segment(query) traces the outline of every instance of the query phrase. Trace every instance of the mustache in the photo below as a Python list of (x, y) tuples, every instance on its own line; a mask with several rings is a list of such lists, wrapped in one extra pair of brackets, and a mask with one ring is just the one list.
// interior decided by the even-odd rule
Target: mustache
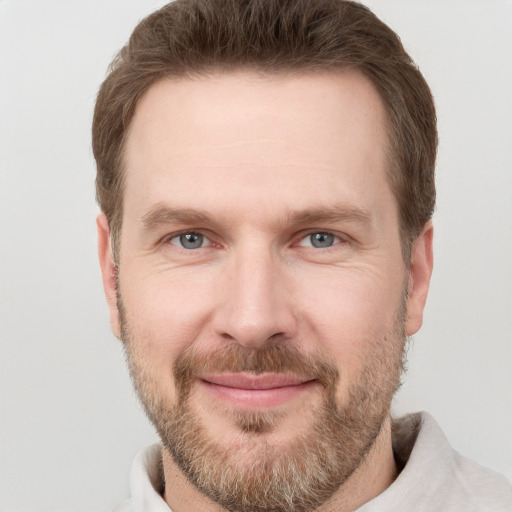
[(212, 373), (252, 373), (256, 375), (267, 373), (281, 373), (292, 374), (308, 380), (316, 380), (327, 389), (334, 389), (339, 379), (339, 371), (334, 364), (318, 355), (304, 353), (294, 346), (283, 342), (284, 343), (267, 345), (260, 348), (250, 348), (234, 343), (219, 348), (213, 351), (202, 352), (192, 348), (185, 349), (178, 357), (173, 366), (173, 373), (178, 393), (183, 397), (188, 395), (194, 378), (201, 375)]

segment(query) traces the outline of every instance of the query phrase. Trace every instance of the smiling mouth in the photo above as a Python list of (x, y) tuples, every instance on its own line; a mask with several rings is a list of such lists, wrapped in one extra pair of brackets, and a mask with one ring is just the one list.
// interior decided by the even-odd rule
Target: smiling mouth
[(199, 381), (204, 389), (214, 398), (240, 409), (264, 409), (278, 406), (295, 399), (312, 389), (316, 384), (316, 380), (285, 374), (270, 374), (254, 375), (241, 373), (233, 374), (222, 373), (202, 376)]

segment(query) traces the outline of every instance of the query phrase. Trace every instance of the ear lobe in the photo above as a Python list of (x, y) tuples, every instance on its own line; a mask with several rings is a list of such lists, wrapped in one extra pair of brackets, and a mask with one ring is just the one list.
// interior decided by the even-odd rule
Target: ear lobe
[(406, 332), (408, 336), (415, 334), (421, 327), (423, 320), (423, 313), (428, 293), (433, 266), (433, 227), (430, 221), (425, 226), (422, 232), (414, 242), (412, 247), (408, 281), (407, 315), (406, 326)]
[(114, 335), (120, 339), (120, 324), (117, 303), (116, 277), (115, 276), (116, 270), (113, 257), (110, 238), (110, 231), (107, 218), (104, 213), (100, 213), (96, 220), (98, 236), (98, 254), (102, 276), (103, 286), (109, 310), (111, 328)]

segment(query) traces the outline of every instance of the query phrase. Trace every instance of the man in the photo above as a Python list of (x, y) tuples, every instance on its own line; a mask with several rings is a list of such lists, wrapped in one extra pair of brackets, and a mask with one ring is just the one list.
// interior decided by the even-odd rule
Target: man
[(98, 96), (93, 127), (93, 148), (98, 167), (97, 190), (102, 213), (98, 219), (100, 261), (113, 331), (124, 343), (134, 386), (163, 443), (140, 454), (132, 472), (132, 498), (118, 510), (243, 511), (511, 510), (512, 490), (507, 481), (454, 453), (431, 417), (417, 414), (393, 423), (388, 412), (401, 377), (406, 339), (420, 328), (432, 269), (432, 214), (435, 200), (434, 169), (437, 141), (434, 107), (429, 88), (393, 32), (361, 5), (339, 0), (297, 1), (177, 0), (141, 22), (113, 64)]

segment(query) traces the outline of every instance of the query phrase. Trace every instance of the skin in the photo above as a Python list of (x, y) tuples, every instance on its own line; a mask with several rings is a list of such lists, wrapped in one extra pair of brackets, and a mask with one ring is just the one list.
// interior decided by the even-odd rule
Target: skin
[[(171, 404), (177, 395), (170, 368), (183, 351), (192, 347), (205, 353), (231, 343), (257, 349), (280, 338), (306, 354), (323, 354), (341, 371), (335, 397), (341, 406), (347, 402), (349, 385), (360, 377), (374, 343), (393, 330), (405, 289), (407, 293), (405, 331), (410, 336), (420, 328), (432, 267), (432, 228), (429, 223), (413, 245), (411, 263), (402, 261), (397, 205), (388, 182), (386, 115), (381, 100), (371, 84), (356, 72), (261, 77), (249, 71), (159, 82), (151, 87), (138, 104), (126, 145), (124, 207), (118, 266), (118, 279), (131, 331), (136, 342), (135, 355), (159, 385), (157, 391)], [(281, 402), (262, 402), (240, 395), (226, 398), (211, 392), (198, 382), (192, 405), (209, 434), (228, 448), (240, 441), (240, 432), (229, 411), (241, 405), (249, 410), (278, 410), (281, 416), (276, 428), (264, 436), (274, 446), (283, 449), (313, 421), (308, 411), (317, 406), (321, 395), (315, 384)], [(353, 474), (320, 510), (352, 510), (379, 494), (397, 477), (391, 446), (390, 421), (387, 417), (372, 450)], [(169, 454), (163, 453), (168, 502), (173, 511), (222, 510), (197, 491), (176, 467)], [(121, 336), (108, 222), (102, 213), (97, 219), (100, 261), (114, 335)], [(197, 249), (181, 248), (179, 234), (192, 232), (204, 235), (205, 245)], [(332, 246), (325, 248), (312, 247), (310, 235), (318, 232), (334, 234)]]

